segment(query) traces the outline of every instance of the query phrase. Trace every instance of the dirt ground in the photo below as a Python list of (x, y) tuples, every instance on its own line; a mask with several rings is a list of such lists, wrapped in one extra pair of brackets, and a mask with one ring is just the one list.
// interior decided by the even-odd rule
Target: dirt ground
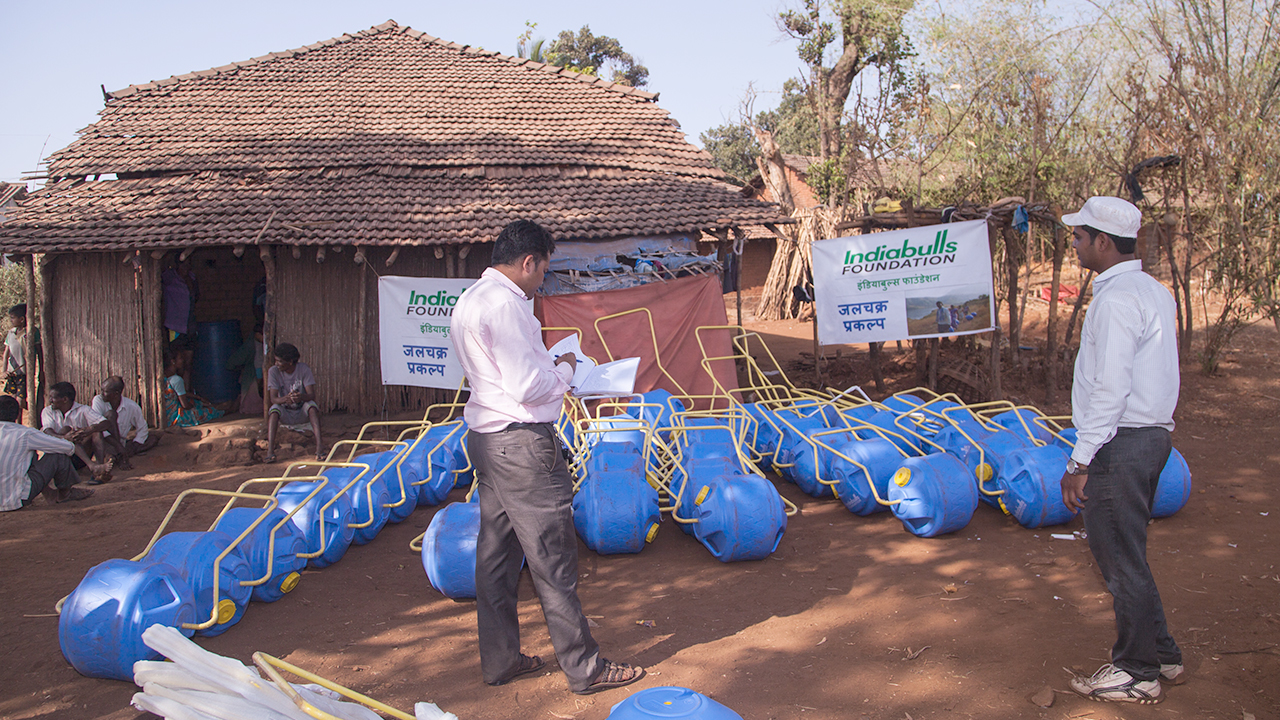
[[(1084, 541), (1051, 539), (1080, 528), (1080, 522), (1033, 532), (984, 504), (964, 530), (936, 539), (916, 539), (888, 512), (865, 518), (849, 514), (836, 500), (813, 500), (775, 477), (780, 491), (799, 506), (776, 553), (767, 560), (721, 565), (698, 543), (665, 521), (655, 541), (639, 555), (601, 556), (580, 547), (580, 594), (606, 657), (643, 664), (650, 674), (635, 686), (588, 697), (572, 695), (558, 669), (527, 573), (520, 602), (525, 651), (548, 658), (548, 670), (495, 689), (482, 684), (476, 651), (474, 604), (449, 600), (431, 588), (409, 541), (426, 528), (437, 508), (423, 508), (327, 569), (305, 572), (296, 590), (274, 604), (252, 603), (238, 626), (199, 645), (245, 662), (259, 649), (408, 711), (416, 701), (432, 701), (461, 718), (604, 719), (612, 705), (643, 688), (674, 684), (707, 693), (747, 718), (1145, 718), (1280, 718), (1280, 492), (1276, 491), (1280, 464), (1280, 339), (1269, 325), (1242, 331), (1217, 376), (1206, 378), (1186, 359), (1174, 442), (1193, 469), (1193, 492), (1187, 508), (1150, 526), (1149, 554), (1172, 629), (1184, 650), (1191, 677), (1156, 707), (1119, 707), (1088, 702), (1067, 692), (1068, 668), (1090, 673), (1106, 660), (1114, 637), (1111, 602)], [(284, 466), (244, 465), (259, 427), (254, 420), (211, 425), (202, 436), (167, 434), (161, 446), (84, 502), (0, 514), (0, 678), (0, 718), (135, 718), (132, 684), (81, 677), (60, 655), (53, 607), (96, 563), (139, 553), (181, 489), (227, 488)], [(809, 323), (782, 321), (754, 323), (781, 358), (812, 351)], [(211, 503), (181, 514), (177, 529), (200, 529), (216, 512)], [(891, 356), (894, 390), (910, 383), (909, 352)], [(352, 433), (359, 420), (330, 416), (327, 431)], [(1034, 402), (1040, 394), (1008, 378), (1009, 393)], [(1055, 690), (1053, 706), (1043, 709), (1029, 699), (1046, 688)], [(859, 354), (844, 353), (851, 373), (863, 372)]]

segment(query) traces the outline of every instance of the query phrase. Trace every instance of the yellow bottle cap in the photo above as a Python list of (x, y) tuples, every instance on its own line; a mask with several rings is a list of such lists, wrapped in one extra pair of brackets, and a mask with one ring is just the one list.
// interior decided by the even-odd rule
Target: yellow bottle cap
[(651, 543), (655, 538), (658, 532), (659, 528), (659, 523), (653, 523), (650, 527), (647, 533), (646, 538), (646, 543)]
[(300, 579), (300, 574), (296, 572), (291, 572), (283, 580), (280, 587), (281, 591), (285, 593), (291, 592), (297, 585)]
[(229, 622), (235, 615), (237, 608), (234, 602), (228, 598), (224, 598), (219, 601), (217, 608), (217, 624), (223, 624)]
[(911, 476), (911, 470), (906, 467), (902, 467), (897, 470), (893, 476), (894, 483), (900, 487), (906, 486), (910, 480)]
[(695, 499), (695, 505), (701, 505), (709, 494), (710, 490), (710, 486), (703, 486)]
[(978, 465), (975, 469), (975, 475), (980, 482), (988, 482), (993, 478), (994, 474), (993, 468), (990, 464), (983, 462)]

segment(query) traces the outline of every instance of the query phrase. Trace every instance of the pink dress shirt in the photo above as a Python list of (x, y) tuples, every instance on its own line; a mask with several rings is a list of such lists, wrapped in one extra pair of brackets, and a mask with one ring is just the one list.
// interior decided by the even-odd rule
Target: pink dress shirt
[(568, 391), (572, 370), (567, 364), (556, 365), (547, 351), (541, 335), (541, 325), (529, 308), (527, 298), (516, 284), (491, 266), (483, 272), (480, 280), (466, 290), (455, 306), (451, 322), (454, 347), (471, 388), (471, 394), (463, 414), (471, 431), (482, 433), (499, 432), (512, 423), (554, 422), (559, 416), (564, 394)]

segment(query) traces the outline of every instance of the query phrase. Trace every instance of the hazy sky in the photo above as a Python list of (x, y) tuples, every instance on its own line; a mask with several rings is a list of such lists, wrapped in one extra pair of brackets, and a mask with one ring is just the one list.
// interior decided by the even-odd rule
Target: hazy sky
[(96, 121), (103, 104), (101, 85), (111, 90), (298, 47), (392, 20), (449, 41), (512, 54), (527, 19), (539, 23), (535, 36), (553, 37), (561, 30), (589, 25), (594, 33), (615, 37), (651, 71), (648, 90), (660, 93), (658, 104), (680, 122), (690, 141), (698, 145), (698, 134), (735, 116), (749, 82), (760, 92), (756, 110), (774, 106), (783, 81), (801, 71), (792, 42), (782, 36), (773, 21), (784, 0), (647, 0), (593, 4), (555, 0), (531, 3), (508, 0), (368, 0), (364, 2), (241, 0), (208, 2), (0, 0), (0, 54), (9, 61), (0, 77), (0, 181), (14, 181), (37, 168), (40, 158), (73, 142), (76, 131)]

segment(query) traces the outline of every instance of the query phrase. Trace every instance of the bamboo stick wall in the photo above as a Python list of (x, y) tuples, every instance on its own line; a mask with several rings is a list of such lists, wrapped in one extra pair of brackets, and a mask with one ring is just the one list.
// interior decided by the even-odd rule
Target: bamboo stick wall
[(124, 378), (126, 396), (140, 398), (138, 347), (139, 317), (133, 265), (123, 262), (127, 255), (120, 253), (76, 253), (57, 256), (52, 269), (54, 281), (48, 318), (53, 327), (54, 376), (46, 378), (47, 385), (66, 380), (77, 388), (77, 401), (87, 404), (106, 377), (117, 374)]

